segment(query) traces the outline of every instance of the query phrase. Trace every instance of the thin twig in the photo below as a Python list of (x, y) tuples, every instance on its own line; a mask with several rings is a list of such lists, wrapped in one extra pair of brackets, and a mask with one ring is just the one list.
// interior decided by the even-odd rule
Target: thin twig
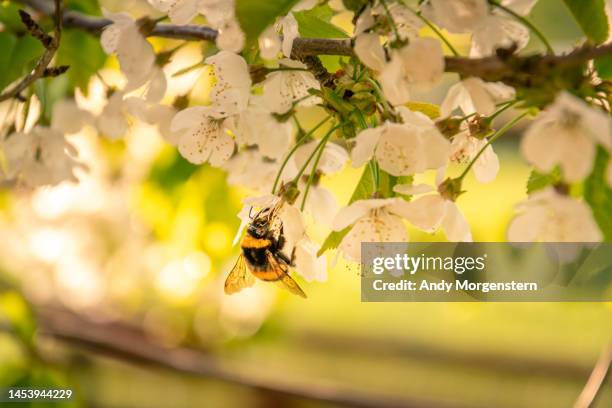
[[(523, 81), (536, 73), (545, 78), (548, 72), (554, 69), (575, 67), (595, 58), (612, 55), (612, 43), (599, 46), (586, 45), (563, 55), (550, 55), (512, 56), (505, 58), (494, 56), (479, 58), (473, 58), (449, 56), (445, 58), (445, 68), (446, 72), (458, 73), (462, 76), (472, 76), (479, 77), (487, 81), (501, 81), (511, 85), (523, 85)], [(352, 39), (342, 39), (302, 38), (298, 37), (293, 42), (292, 55), (302, 58), (308, 56), (327, 55), (354, 56)], [(149, 36), (197, 41), (199, 40), (214, 41), (217, 35), (216, 30), (204, 26), (190, 25), (157, 24)], [(63, 20), (65, 26), (82, 29), (93, 34), (99, 34), (104, 27), (112, 23), (109, 19), (91, 17), (75, 11), (65, 11)], [(46, 0), (16, 0), (44, 14), (51, 15), (52, 11), (50, 2)]]
[(33, 70), (18, 82), (0, 94), (0, 102), (9, 99), (16, 97), (38, 79), (44, 77), (47, 72), (47, 67), (51, 62), (60, 44), (61, 34), (63, 23), (62, 14), (63, 16), (63, 0), (54, 0), (54, 10), (49, 10), (49, 15), (53, 15), (55, 25), (54, 34), (48, 43), (44, 44), (46, 48)]
[(612, 362), (612, 344), (603, 350), (586, 384), (574, 405), (573, 408), (587, 408), (591, 406), (599, 392), (600, 391)]

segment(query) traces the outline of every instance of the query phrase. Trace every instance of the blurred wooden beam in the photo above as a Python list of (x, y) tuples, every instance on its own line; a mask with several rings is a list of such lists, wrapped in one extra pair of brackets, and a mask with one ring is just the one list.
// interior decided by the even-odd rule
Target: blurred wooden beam
[(300, 348), (331, 351), (336, 352), (384, 356), (466, 367), (515, 375), (528, 376), (538, 375), (550, 378), (567, 378), (581, 381), (591, 373), (591, 366), (572, 361), (557, 360), (535, 357), (527, 357), (519, 354), (513, 355), (506, 354), (464, 350), (456, 348), (450, 349), (393, 338), (368, 335), (349, 335), (338, 333), (331, 333), (314, 330), (296, 331), (287, 334), (292, 342), (297, 343)]
[(374, 394), (327, 381), (309, 378), (297, 378), (289, 372), (271, 373), (263, 367), (245, 367), (245, 365), (224, 361), (198, 350), (183, 348), (168, 348), (155, 344), (139, 329), (122, 324), (93, 321), (68, 311), (48, 308), (43, 308), (38, 312), (40, 335), (54, 338), (75, 347), (121, 360), (125, 362), (159, 367), (249, 388), (261, 393), (269, 398), (277, 396), (279, 400), (288, 399), (303, 399), (347, 407), (366, 408), (469, 408), (463, 405), (445, 404), (430, 401), (419, 401)]

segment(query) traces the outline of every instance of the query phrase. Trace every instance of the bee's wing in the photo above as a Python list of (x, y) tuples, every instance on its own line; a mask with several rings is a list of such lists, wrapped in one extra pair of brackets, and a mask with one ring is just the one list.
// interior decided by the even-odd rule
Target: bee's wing
[(254, 284), (255, 280), (254, 276), (248, 271), (245, 260), (243, 255), (241, 254), (238, 259), (235, 265), (229, 274), (225, 281), (224, 290), (226, 294), (232, 294), (237, 292), (243, 289), (243, 288), (252, 286)]
[(294, 294), (302, 297), (307, 298), (305, 293), (300, 287), (296, 281), (289, 276), (288, 271), (288, 267), (277, 259), (272, 252), (268, 251), (267, 254), (268, 261), (270, 265), (272, 270), (275, 271), (278, 277), (277, 283), (281, 286), (289, 291)]
[(307, 299), (307, 295), (305, 293), (294, 279), (290, 277), (286, 272), (278, 282), (278, 284), (288, 290), (292, 293), (296, 295), (300, 296)]

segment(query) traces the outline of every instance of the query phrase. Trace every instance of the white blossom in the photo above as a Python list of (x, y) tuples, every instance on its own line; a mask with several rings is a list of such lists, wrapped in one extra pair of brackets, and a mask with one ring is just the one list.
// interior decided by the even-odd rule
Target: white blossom
[(66, 140), (64, 133), (74, 133), (78, 131), (85, 125), (91, 123), (91, 116), (77, 108), (75, 103), (60, 101), (55, 105), (50, 126), (35, 126), (26, 132), (16, 132), (9, 135), (4, 140), (0, 140), (0, 150), (5, 161), (5, 172), (2, 178), (32, 187), (57, 184), (65, 180), (72, 181), (78, 181), (73, 171), (77, 168), (85, 169), (84, 165), (77, 160), (78, 153), (74, 146)]
[(363, 165), (369, 160), (374, 157), (382, 169), (394, 176), (410, 175), (430, 169), (434, 169), (446, 165), (451, 149), (450, 142), (443, 137), (429, 118), (420, 112), (413, 112), (406, 109), (401, 109), (404, 123), (393, 123), (387, 122), (375, 128), (369, 128), (359, 133), (356, 138), (356, 143), (351, 153), (353, 166), (358, 167)]
[(598, 242), (602, 240), (602, 235), (594, 219), (590, 208), (583, 202), (568, 196), (557, 193), (552, 187), (534, 193), (525, 201), (516, 206), (519, 213), (511, 222), (508, 231), (508, 240), (514, 242)]
[(80, 109), (74, 100), (64, 99), (56, 102), (53, 106), (51, 117), (52, 123), (52, 127), (65, 134), (71, 134), (79, 132), (85, 125), (94, 125), (94, 118), (91, 113)]
[(156, 9), (164, 13), (167, 13), (172, 23), (181, 25), (188, 24), (199, 12), (200, 0), (148, 0), (149, 3)]
[[(339, 211), (340, 207), (333, 193), (328, 189), (318, 184), (313, 184), (310, 187), (304, 208), (304, 212), (310, 215), (314, 222), (329, 227), (332, 223), (334, 218)], [(303, 181), (299, 183), (300, 190), (304, 191), (305, 185)]]
[(285, 17), (281, 18), (277, 24), (277, 30), (282, 31), (282, 47), (281, 47), (283, 54), (286, 58), (291, 58), (291, 54), (294, 40), (299, 36), (299, 32), (298, 25), (297, 21), (292, 13), (288, 13)]
[(359, 35), (355, 38), (354, 49), (356, 55), (366, 66), (376, 71), (381, 71), (384, 67), (386, 62), (386, 58), (384, 49), (380, 42), (380, 38), (378, 34), (374, 33), (364, 33)]
[(145, 109), (144, 116), (140, 119), (152, 125), (156, 125), (159, 132), (163, 139), (175, 147), (178, 143), (180, 138), (181, 131), (171, 131), (171, 123), (174, 116), (178, 113), (177, 109), (172, 106), (157, 104), (152, 104)]
[(96, 119), (96, 127), (102, 135), (110, 139), (116, 139), (125, 135), (129, 128), (130, 124), (129, 118), (132, 116), (143, 118), (145, 113), (146, 107), (144, 100), (136, 97), (125, 97), (124, 93), (120, 91), (116, 91), (111, 95), (103, 109)]
[(231, 129), (234, 134), (239, 145), (246, 145), (250, 146), (257, 145), (260, 153), (269, 158), (274, 159), (279, 159), (283, 157), (289, 149), (293, 138), (293, 127), (290, 121), (281, 122), (261, 106), (257, 98), (253, 98), (251, 106), (247, 109), (234, 116), (231, 120), (230, 125)]
[[(332, 174), (341, 170), (348, 160), (348, 154), (344, 148), (334, 143), (327, 143), (323, 149), (321, 156), (317, 165), (317, 170), (325, 174)], [(295, 152), (292, 157), (297, 168), (301, 168), (313, 154), (319, 142), (318, 140), (314, 140), (300, 146)], [(313, 160), (311, 160), (305, 169), (305, 173), (308, 174), (312, 172), (313, 164)]]
[(511, 46), (516, 46), (517, 51), (522, 49), (529, 43), (529, 29), (519, 22), (505, 16), (501, 16), (496, 14), (491, 14), (481, 20), (472, 35), (472, 43), (470, 51), (470, 56), (475, 58), (493, 55), (498, 48), (507, 48)]
[(125, 90), (133, 90), (138, 88), (147, 82), (151, 78), (151, 74), (155, 64), (155, 54), (152, 46), (146, 39), (142, 33), (139, 23), (131, 18), (127, 13), (104, 13), (105, 17), (111, 20), (113, 23), (105, 27), (100, 38), (101, 44), (104, 50), (108, 54), (116, 54), (122, 71), (128, 80)]
[(214, 28), (219, 28), (221, 27), (230, 20), (235, 19), (235, 0), (199, 0), (200, 13), (206, 17), (208, 24)]
[[(441, 27), (453, 33), (472, 33), (472, 41), (470, 56), (477, 57), (492, 55), (497, 48), (508, 47), (514, 45), (520, 50), (526, 46), (529, 40), (529, 30), (521, 23), (516, 21), (504, 11), (496, 7), (489, 7), (486, 0), (459, 0), (455, 1), (431, 0), (422, 7), (424, 15)], [(509, 8), (520, 15), (527, 15), (535, 3), (535, 0), (503, 0), (502, 5)]]
[(319, 103), (319, 97), (310, 96), (308, 89), (320, 89), (320, 85), (312, 73), (306, 70), (306, 66), (300, 62), (287, 59), (280, 60), (281, 68), (286, 67), (294, 70), (281, 70), (269, 73), (263, 83), (263, 100), (264, 104), (268, 110), (274, 113), (284, 113), (289, 111), (296, 102), (301, 106), (313, 106)]
[(378, 34), (391, 37), (392, 40), (400, 40), (413, 39), (417, 38), (419, 30), (423, 27), (424, 23), (413, 12), (399, 2), (395, 2), (387, 5), (390, 14), (398, 34), (400, 38), (396, 38), (395, 31), (387, 32), (389, 26), (387, 12), (382, 4), (378, 3), (373, 8), (368, 5), (360, 14), (355, 24), (354, 34), (357, 36), (371, 30)]
[(176, 114), (171, 123), (171, 131), (176, 132), (182, 132), (178, 142), (178, 148), (181, 155), (191, 163), (198, 164), (209, 162), (212, 166), (219, 167), (229, 159), (233, 152), (235, 147), (234, 139), (229, 135), (229, 127), (226, 119), (223, 114), (211, 107), (198, 106), (185, 109)]
[[(511, 46), (515, 46), (517, 51), (523, 49), (529, 41), (529, 29), (523, 24), (503, 10), (493, 7), (490, 14), (481, 20), (479, 24), (475, 27), (472, 36), (472, 43), (470, 53), (470, 57), (481, 57), (493, 55), (498, 48), (506, 48)], [(524, 16), (530, 12), (537, 0), (502, 0), (501, 4), (510, 9), (519, 15)]]
[(609, 150), (612, 149), (612, 128), (609, 115), (604, 112), (589, 106), (578, 98), (564, 92), (559, 94), (554, 103), (545, 110), (527, 130), (521, 144), (521, 152), (528, 162), (541, 172), (551, 172), (556, 165), (560, 165), (564, 179), (570, 182), (575, 182), (584, 179), (592, 170), (597, 143)]
[(332, 230), (341, 231), (348, 227), (352, 227), (342, 240), (338, 249), (343, 253), (346, 259), (357, 262), (361, 261), (361, 242), (408, 242), (408, 235), (402, 219), (406, 217), (409, 211), (408, 202), (400, 198), (389, 198), (387, 199), (369, 199), (359, 200), (340, 210), (334, 219), (332, 225)]
[(226, 21), (223, 25), (219, 26), (217, 30), (218, 32), (216, 39), (216, 44), (219, 49), (239, 53), (243, 48), (246, 40), (245, 35), (236, 19), (233, 18)]
[[(471, 135), (468, 129), (466, 129), (453, 136), (452, 145), (451, 161), (457, 163), (470, 163), (489, 141), (485, 138), (478, 138)], [(475, 162), (472, 168), (477, 181), (481, 183), (488, 183), (493, 181), (496, 177), (500, 167), (499, 159), (491, 144), (489, 144)]]
[(409, 101), (411, 89), (429, 89), (440, 80), (444, 71), (444, 55), (439, 41), (432, 38), (415, 38), (407, 45), (398, 50), (392, 50), (390, 63), (385, 64), (380, 73), (379, 78), (385, 97), (394, 105), (400, 105)]
[[(452, 242), (472, 242), (472, 237), (468, 222), (454, 201), (437, 192), (433, 194), (427, 194), (417, 198), (409, 202), (406, 208), (405, 218), (411, 223), (417, 227), (427, 232), (433, 232), (439, 229), (443, 230), (448, 240)], [(396, 185), (393, 191), (403, 194), (419, 194), (434, 191), (433, 187), (426, 185)], [(443, 173), (439, 171), (437, 183), (440, 184), (440, 179)]]
[(236, 114), (247, 108), (249, 101), (252, 82), (246, 62), (242, 57), (234, 53), (227, 51), (221, 51), (216, 54), (207, 58), (205, 62), (211, 65), (213, 69), (212, 75), (216, 81), (212, 89), (210, 98), (213, 105), (218, 112), (225, 116)]
[(317, 281), (322, 282), (327, 281), (327, 261), (325, 255), (317, 256), (319, 248), (314, 242), (307, 238), (303, 238), (295, 245), (295, 271), (308, 282)]
[(469, 77), (451, 86), (441, 106), (441, 116), (445, 117), (451, 114), (456, 108), (460, 108), (464, 115), (468, 115), (476, 113), (487, 116), (495, 112), (497, 103), (510, 100), (514, 96), (515, 90), (499, 82), (486, 82), (479, 78), (473, 77)]
[[(223, 169), (227, 171), (228, 175), (228, 183), (232, 185), (239, 185), (255, 191), (259, 193), (270, 192), (280, 168), (280, 161), (271, 160), (263, 155), (257, 148), (248, 148), (240, 151), (235, 154), (223, 165)], [(290, 181), (297, 173), (297, 168), (294, 166), (293, 161), (289, 161), (285, 167), (279, 179), (280, 184)]]
[(281, 39), (276, 30), (275, 26), (271, 25), (264, 30), (260, 35), (258, 39), (258, 43), (261, 57), (268, 60), (271, 60), (276, 58), (281, 50), (281, 46), (282, 44)]
[[(304, 209), (305, 213), (311, 215), (315, 222), (328, 226), (330, 225), (339, 208), (337, 201), (331, 191), (319, 184), (318, 177), (315, 177), (316, 182), (310, 186)], [(348, 160), (348, 154), (344, 148), (334, 143), (327, 143), (323, 149), (317, 167), (317, 171), (324, 175), (328, 175), (339, 172), (344, 166)], [(292, 157), (293, 167), (297, 169), (302, 168), (306, 162), (313, 154), (318, 144), (317, 139), (304, 144), (297, 149)], [(311, 160), (305, 169), (304, 173), (309, 175), (313, 170), (314, 160)], [(303, 192), (307, 182), (303, 179), (298, 182), (299, 187)]]
[(453, 33), (462, 33), (472, 31), (479, 23), (483, 19), (488, 15), (489, 11), (487, 0), (455, 0), (451, 1), (443, 0), (431, 0), (422, 6), (423, 14), (439, 26)]

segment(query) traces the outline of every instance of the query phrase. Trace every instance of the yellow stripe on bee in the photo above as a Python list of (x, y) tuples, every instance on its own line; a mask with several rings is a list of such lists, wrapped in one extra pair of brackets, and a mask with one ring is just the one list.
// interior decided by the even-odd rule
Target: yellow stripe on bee
[(246, 234), (248, 235), (245, 235), (242, 241), (241, 246), (243, 248), (249, 249), (266, 248), (271, 246), (271, 241), (267, 239), (261, 239), (255, 238), (250, 235)]
[(253, 270), (252, 273), (255, 276), (259, 279), (265, 281), (274, 281), (279, 280), (280, 276), (279, 275), (279, 271), (277, 271), (273, 269), (269, 269), (267, 270)]

